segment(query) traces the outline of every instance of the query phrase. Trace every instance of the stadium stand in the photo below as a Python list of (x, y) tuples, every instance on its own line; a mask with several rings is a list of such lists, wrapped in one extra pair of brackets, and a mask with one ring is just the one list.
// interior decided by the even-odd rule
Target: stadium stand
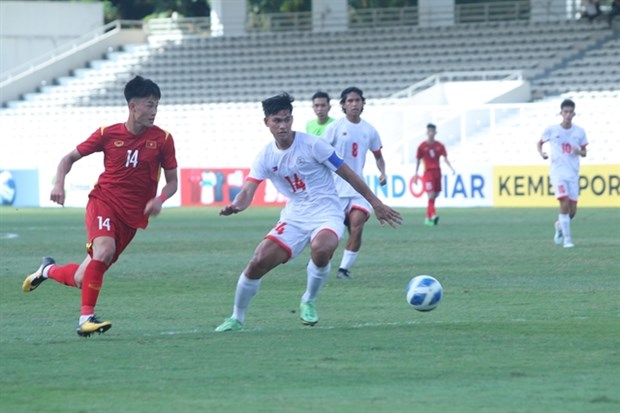
[[(68, 145), (92, 132), (93, 125), (112, 123), (125, 116), (122, 87), (135, 73), (152, 78), (162, 87), (164, 98), (157, 124), (170, 128), (178, 141), (179, 157), (184, 167), (207, 165), (223, 167), (231, 164), (222, 154), (236, 153), (235, 162), (239, 165), (249, 165), (254, 153), (265, 140), (255, 137), (263, 128), (255, 113), (260, 113), (258, 102), (266, 96), (285, 90), (297, 97), (300, 107), (318, 88), (336, 95), (343, 87), (353, 84), (362, 86), (371, 105), (380, 106), (382, 100), (437, 73), (451, 71), (521, 70), (532, 83), (533, 97), (538, 103), (463, 109), (439, 109), (417, 122), (421, 124), (433, 116), (441, 131), (449, 122), (462, 121), (476, 111), (488, 112), (493, 121), (480, 121), (462, 135), (449, 138), (452, 161), (484, 164), (493, 160), (515, 164), (532, 162), (533, 142), (547, 124), (553, 122), (561, 96), (577, 97), (580, 124), (588, 129), (593, 141), (609, 139), (611, 150), (593, 154), (595, 161), (617, 162), (619, 151), (611, 139), (612, 132), (620, 129), (611, 101), (620, 94), (620, 36), (603, 24), (585, 24), (579, 21), (541, 22), (514, 21), (461, 24), (430, 29), (416, 26), (368, 28), (337, 32), (255, 33), (242, 37), (213, 37), (197, 34), (168, 36), (151, 35), (147, 44), (132, 44), (109, 50), (104, 59), (92, 61), (87, 68), (75, 68), (71, 76), (58, 78), (54, 85), (44, 85), (35, 93), (26, 93), (23, 100), (8, 102), (1, 112), (3, 130), (11, 130), (11, 138), (31, 148), (33, 165), (61, 155), (40, 142), (43, 136), (57, 142), (66, 140)], [(411, 153), (402, 146), (412, 147), (422, 137), (404, 130), (407, 142), (386, 133), (384, 144), (408, 155), (397, 160), (406, 164), (412, 162)], [(5, 167), (12, 165), (13, 161), (7, 153), (0, 161)], [(65, 125), (62, 130), (50, 130), (49, 124)], [(35, 125), (27, 122), (35, 114), (38, 120)]]
[[(40, 93), (26, 94), (24, 100), (46, 105), (103, 106), (118, 104), (119, 93), (131, 73), (140, 73), (155, 80), (168, 91), (167, 104), (184, 104), (230, 102), (253, 102), (284, 88), (296, 96), (308, 96), (318, 89), (339, 90), (343, 84), (363, 84), (369, 96), (384, 98), (436, 73), (448, 71), (523, 70), (526, 78), (533, 79), (538, 99), (567, 89), (557, 85), (573, 85), (581, 90), (600, 90), (608, 85), (612, 88), (620, 75), (615, 68), (615, 77), (598, 76), (598, 72), (588, 75), (588, 68), (593, 65), (600, 71), (600, 61), (610, 62), (608, 67), (618, 66), (618, 37), (603, 25), (587, 25), (572, 21), (553, 24), (518, 22), (457, 25), (428, 30), (420, 27), (393, 27), (325, 33), (297, 32), (294, 37), (286, 33), (262, 33), (241, 37), (188, 36), (172, 40), (151, 35), (149, 45), (128, 45), (119, 51), (110, 51), (104, 60), (91, 62), (89, 69), (75, 69), (73, 78), (60, 78), (57, 85), (42, 87)], [(354, 65), (355, 70), (342, 70), (348, 65)]]
[(577, 91), (593, 91), (598, 92), (607, 91), (614, 95), (620, 86), (620, 37), (616, 36), (605, 38), (597, 45), (577, 54), (543, 76), (532, 80), (532, 89), (534, 97), (540, 97), (556, 95), (568, 90)]

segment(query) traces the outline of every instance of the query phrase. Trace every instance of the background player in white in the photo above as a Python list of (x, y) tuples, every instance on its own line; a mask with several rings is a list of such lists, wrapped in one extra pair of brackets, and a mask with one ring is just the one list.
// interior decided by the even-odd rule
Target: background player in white
[(321, 138), (292, 130), (292, 97), (285, 93), (263, 100), (262, 105), (265, 116), (264, 122), (274, 137), (274, 141), (265, 146), (255, 160), (251, 170), (239, 193), (231, 204), (221, 209), (220, 214), (226, 216), (240, 212), (248, 208), (259, 185), (264, 179), (270, 179), (279, 192), (289, 199), (282, 211), (278, 223), (264, 238), (257, 247), (252, 258), (240, 276), (237, 285), (232, 316), (215, 329), (220, 331), (242, 330), (247, 308), (258, 291), (262, 277), (272, 269), (299, 255), (309, 243), (312, 255), (307, 266), (307, 288), (301, 299), (300, 308), (300, 317), (304, 325), (315, 325), (318, 321), (316, 300), (320, 289), (330, 270), (330, 261), (344, 230), (344, 216), (332, 178), (332, 170), (347, 181), (370, 202), (379, 221), (395, 227), (402, 222), (400, 214), (380, 201), (362, 180), (344, 162), (330, 145)]
[[(380, 137), (376, 129), (361, 117), (364, 108), (365, 100), (362, 90), (356, 87), (348, 87), (341, 92), (340, 105), (346, 116), (328, 125), (323, 136), (329, 143), (333, 145), (337, 152), (358, 176), (363, 179), (363, 171), (368, 150), (372, 152), (375, 158), (377, 167), (380, 173), (380, 185), (386, 185), (385, 162), (381, 152), (382, 145)], [(364, 224), (370, 216), (372, 209), (367, 200), (339, 176), (335, 176), (336, 186), (346, 217), (346, 222), (349, 232), (349, 236), (337, 275), (341, 279), (351, 279), (349, 271), (357, 257), (361, 247)]]
[(570, 221), (576, 215), (579, 190), (579, 179), (580, 157), (585, 157), (587, 153), (586, 147), (588, 143), (585, 131), (580, 127), (571, 122), (575, 114), (575, 104), (571, 99), (566, 99), (561, 104), (562, 124), (549, 126), (544, 132), (537, 144), (538, 153), (545, 159), (549, 157), (543, 150), (543, 144), (548, 142), (551, 149), (551, 161), (549, 175), (556, 197), (559, 201), (560, 212), (555, 225), (555, 233), (554, 240), (557, 245), (563, 244), (564, 248), (570, 248), (574, 247), (571, 236)]

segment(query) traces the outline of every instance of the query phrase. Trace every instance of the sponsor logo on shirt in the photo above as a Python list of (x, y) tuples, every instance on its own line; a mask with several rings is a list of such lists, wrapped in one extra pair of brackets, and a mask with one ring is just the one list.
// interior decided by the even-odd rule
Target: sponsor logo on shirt
[(114, 142), (114, 146), (116, 147), (120, 147), (124, 146), (124, 141), (120, 140), (118, 140)]

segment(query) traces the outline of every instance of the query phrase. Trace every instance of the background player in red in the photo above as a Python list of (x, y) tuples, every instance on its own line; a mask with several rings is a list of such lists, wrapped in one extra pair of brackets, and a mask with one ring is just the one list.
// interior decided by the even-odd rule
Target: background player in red
[(424, 223), (430, 226), (437, 225), (439, 218), (436, 214), (435, 205), (435, 199), (442, 189), (441, 182), (442, 175), (440, 165), (440, 160), (443, 155), (446, 163), (450, 168), (454, 175), (455, 172), (447, 157), (447, 153), (444, 145), (440, 142), (435, 140), (436, 128), (434, 124), (429, 123), (427, 126), (427, 135), (428, 139), (419, 145), (417, 151), (417, 159), (414, 179), (416, 182), (419, 178), (418, 172), (421, 160), (424, 160), (425, 169), (423, 177), (423, 184), (428, 196), (428, 202), (426, 216)]
[[(76, 161), (95, 152), (104, 152), (104, 170), (90, 193), (85, 215), (85, 226), (87, 234), (87, 255), (81, 264), (73, 263), (58, 266), (51, 257), (44, 257), (39, 268), (25, 279), (22, 288), (24, 292), (32, 291), (48, 278), (63, 284), (81, 289), (81, 311), (76, 334), (86, 337), (95, 332), (102, 333), (111, 328), (111, 322), (98, 320), (94, 312), (105, 272), (118, 258), (134, 237), (138, 228), (147, 228), (149, 216), (155, 216), (160, 213), (163, 202), (177, 191), (178, 181), (174, 142), (170, 134), (154, 125), (161, 93), (158, 85), (151, 80), (136, 76), (125, 85), (124, 94), (128, 104), (129, 114), (126, 122), (100, 128), (61, 159), (57, 169), (56, 181), (49, 199), (63, 206), (65, 200), (64, 179)], [(161, 169), (163, 169), (166, 182), (160, 195), (156, 196)]]

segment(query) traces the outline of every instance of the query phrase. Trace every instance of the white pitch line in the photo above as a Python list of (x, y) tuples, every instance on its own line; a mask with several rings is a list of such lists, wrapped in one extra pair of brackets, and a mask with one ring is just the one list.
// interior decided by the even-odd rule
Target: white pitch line
[[(298, 326), (310, 330), (328, 330), (340, 328), (367, 328), (387, 326), (400, 326), (416, 324), (420, 322), (414, 321), (399, 323), (395, 322), (379, 323), (368, 323), (356, 324), (349, 326), (323, 326), (319, 325), (311, 327), (305, 326)], [(166, 336), (185, 335), (203, 333), (210, 333), (213, 331), (205, 331), (197, 329), (191, 330), (169, 331), (164, 331), (157, 333), (147, 333), (143, 336), (153, 337), (160, 336)], [(262, 328), (246, 328), (239, 332), (249, 332), (262, 330)], [(281, 329), (277, 329), (276, 331), (281, 331)]]
[(180, 335), (191, 334), (195, 334), (200, 332), (200, 330), (196, 329), (192, 329), (194, 330), (174, 331), (167, 331), (156, 333), (149, 333), (143, 335), (145, 336), (169, 336)]
[[(312, 327), (299, 325), (300, 329), (306, 329), (312, 331), (317, 330), (350, 329), (375, 328), (380, 327), (421, 325), (436, 324), (458, 324), (471, 322), (463, 320), (444, 320), (440, 321), (422, 320), (412, 320), (401, 322), (371, 322), (337, 326), (329, 325), (317, 325)], [(196, 334), (205, 334), (214, 333), (214, 330), (207, 330), (193, 329), (191, 330), (169, 331), (164, 331), (157, 333), (148, 333), (143, 336), (155, 337), (158, 336), (170, 336)], [(263, 331), (263, 327), (254, 327), (250, 328), (245, 328), (237, 333), (249, 333), (257, 331)], [(518, 323), (528, 322), (528, 320), (519, 318), (508, 321)], [(273, 332), (287, 330), (291, 329), (271, 329)], [(290, 328), (294, 328), (294, 323)]]

